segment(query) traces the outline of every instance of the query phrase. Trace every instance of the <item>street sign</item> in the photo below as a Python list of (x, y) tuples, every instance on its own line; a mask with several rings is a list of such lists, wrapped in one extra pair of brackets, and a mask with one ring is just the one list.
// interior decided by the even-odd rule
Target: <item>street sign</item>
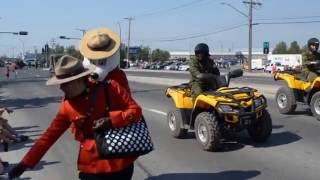
[(269, 54), (269, 42), (264, 42), (263, 45), (263, 54)]
[(140, 52), (141, 48), (139, 47), (130, 47), (130, 49), (129, 53), (132, 54), (138, 54)]

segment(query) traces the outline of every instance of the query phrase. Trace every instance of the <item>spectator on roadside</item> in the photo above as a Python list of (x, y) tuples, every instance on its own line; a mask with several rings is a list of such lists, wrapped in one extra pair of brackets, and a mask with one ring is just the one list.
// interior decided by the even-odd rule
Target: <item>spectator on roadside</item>
[(28, 136), (22, 135), (20, 135), (9, 125), (8, 120), (3, 118), (2, 115), (5, 111), (8, 113), (12, 113), (13, 111), (9, 109), (5, 108), (0, 108), (0, 141), (7, 143), (16, 142), (23, 142), (27, 140), (28, 140)]
[[(0, 160), (0, 175), (3, 175), (4, 173), (5, 167), (8, 167), (9, 165), (9, 163), (4, 161), (2, 161), (1, 157)], [(1, 176), (0, 178), (1, 180)]]
[[(83, 180), (101, 179), (116, 180), (130, 180), (133, 174), (133, 164), (137, 157), (118, 159), (103, 160), (99, 158), (95, 142), (93, 138), (94, 131), (93, 127), (95, 121), (103, 119), (109, 128), (118, 128), (127, 126), (133, 124), (141, 119), (141, 108), (133, 99), (129, 93), (114, 80), (109, 81), (107, 88), (109, 95), (110, 104), (106, 101), (105, 90), (103, 86), (99, 83), (94, 86), (88, 86), (88, 75), (94, 71), (94, 67), (90, 66), (87, 69), (83, 67), (82, 62), (75, 58), (66, 55), (59, 59), (55, 68), (55, 75), (47, 81), (47, 85), (60, 85), (60, 89), (64, 92), (65, 96), (61, 104), (60, 109), (55, 118), (44, 134), (41, 136), (24, 157), (21, 162), (16, 165), (9, 173), (9, 178), (14, 178), (18, 177), (28, 168), (33, 168), (41, 159), (58, 138), (73, 124), (75, 128), (74, 135), (76, 140), (80, 142), (80, 147), (78, 161), (79, 178)], [(92, 106), (93, 99), (96, 99), (95, 107), (91, 113), (87, 113)], [(111, 118), (105, 118), (107, 111)], [(106, 106), (109, 107), (109, 112), (106, 110)]]
[(121, 44), (119, 35), (111, 30), (107, 28), (98, 28), (86, 32), (82, 39), (80, 43), (80, 51), (84, 58), (83, 63), (85, 67), (91, 64), (95, 65), (96, 68), (92, 77), (97, 81), (114, 80), (116, 81), (130, 93), (130, 89), (128, 81), (125, 73), (119, 68), (120, 60), (120, 44)]
[(9, 79), (10, 73), (10, 69), (7, 65), (5, 72), (5, 76), (6, 74), (7, 79)]

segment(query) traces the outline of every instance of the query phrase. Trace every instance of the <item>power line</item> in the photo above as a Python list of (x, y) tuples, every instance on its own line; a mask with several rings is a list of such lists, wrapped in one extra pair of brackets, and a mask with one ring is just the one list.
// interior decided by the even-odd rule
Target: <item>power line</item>
[(184, 40), (197, 38), (202, 37), (203, 37), (216, 34), (228, 31), (239, 28), (243, 26), (245, 26), (248, 24), (242, 24), (238, 25), (226, 28), (216, 31), (195, 35), (184, 37), (171, 39), (167, 39), (155, 40), (153, 41), (164, 42), (168, 42)]
[(268, 24), (270, 25), (275, 24), (273, 25), (279, 24), (277, 25), (281, 24), (279, 25), (286, 24), (305, 24), (316, 23), (320, 23), (320, 19), (319, 21), (302, 21), (288, 22), (269, 22), (255, 23), (255, 25), (261, 25), (259, 24), (264, 25), (268, 25)]
[(271, 20), (286, 20), (301, 19), (305, 19), (316, 18), (320, 18), (320, 16), (302, 16), (300, 17), (288, 17), (274, 18), (264, 18), (254, 19), (257, 20), (268, 20), (266, 21)]
[(195, 0), (188, 3), (182, 4), (181, 5), (166, 9), (162, 10), (158, 10), (153, 12), (144, 13), (139, 15), (133, 16), (136, 18), (140, 18), (148, 16), (157, 15), (155, 14), (160, 14), (171, 11), (184, 8), (188, 7), (192, 5), (200, 3), (204, 1), (207, 1), (205, 0)]

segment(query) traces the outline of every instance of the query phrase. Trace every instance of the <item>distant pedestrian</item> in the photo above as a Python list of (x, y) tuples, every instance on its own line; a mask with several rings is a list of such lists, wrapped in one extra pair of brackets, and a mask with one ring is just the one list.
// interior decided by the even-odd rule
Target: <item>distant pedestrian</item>
[(10, 76), (10, 69), (7, 65), (5, 73), (7, 78), (8, 80)]

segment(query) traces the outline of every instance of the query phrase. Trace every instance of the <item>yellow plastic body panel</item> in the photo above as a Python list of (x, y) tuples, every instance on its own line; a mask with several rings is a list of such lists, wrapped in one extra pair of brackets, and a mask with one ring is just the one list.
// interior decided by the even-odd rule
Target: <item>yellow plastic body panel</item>
[[(166, 90), (166, 95), (172, 98), (177, 108), (189, 109), (196, 108), (208, 109), (213, 108), (217, 109), (219, 112), (224, 114), (224, 118), (227, 122), (235, 124), (239, 122), (239, 112), (234, 111), (230, 112), (223, 112), (218, 106), (219, 104), (228, 105), (232, 107), (237, 109), (241, 108), (247, 108), (252, 106), (255, 99), (263, 95), (254, 89), (251, 95), (245, 92), (240, 92), (238, 88), (230, 88), (224, 87), (217, 90), (218, 93), (224, 93), (233, 94), (232, 97), (227, 97), (229, 96), (224, 95), (205, 93), (198, 96), (194, 104), (190, 95), (190, 89), (177, 88), (173, 87)], [(262, 110), (268, 106), (266, 104), (256, 109), (257, 114), (256, 117), (261, 116)], [(241, 102), (239, 104), (235, 102), (235, 99)]]
[(193, 102), (191, 97), (189, 96), (188, 96), (187, 92), (181, 89), (178, 89), (168, 88), (166, 92), (166, 94), (167, 96), (172, 98), (174, 102), (176, 107), (179, 108), (193, 108)]
[(293, 75), (286, 73), (276, 73), (275, 75), (275, 79), (280, 80), (285, 80), (287, 83), (289, 88), (293, 89), (297, 89), (305, 91), (311, 89), (320, 89), (320, 77), (317, 77), (312, 83), (310, 82), (304, 81), (297, 79), (295, 75)]

